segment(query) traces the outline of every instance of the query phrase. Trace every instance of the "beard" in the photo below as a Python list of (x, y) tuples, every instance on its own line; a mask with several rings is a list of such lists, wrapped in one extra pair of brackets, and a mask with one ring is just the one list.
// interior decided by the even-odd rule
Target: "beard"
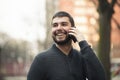
[[(66, 31), (65, 31), (64, 35), (65, 33), (67, 35), (65, 39), (66, 40), (58, 41), (56, 40), (55, 36), (52, 36), (53, 39), (56, 44), (60, 45), (64, 45), (70, 42), (71, 41), (71, 37), (68, 35)], [(56, 35), (56, 34), (55, 33), (55, 35)]]

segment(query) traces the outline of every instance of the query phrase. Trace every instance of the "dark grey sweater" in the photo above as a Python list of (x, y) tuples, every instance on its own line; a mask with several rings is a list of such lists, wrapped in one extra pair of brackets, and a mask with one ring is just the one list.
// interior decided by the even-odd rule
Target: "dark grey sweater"
[(81, 48), (81, 52), (76, 51), (78, 50), (72, 49), (70, 52), (68, 56), (67, 56), (56, 47), (55, 44), (49, 49), (37, 55), (34, 60), (32, 64), (28, 73), (27, 80), (86, 80), (87, 77), (88, 79), (89, 80), (106, 80), (105, 77), (105, 73), (103, 67), (100, 62), (96, 56), (93, 51), (87, 43), (86, 41), (83, 41), (79, 43), (79, 45)]

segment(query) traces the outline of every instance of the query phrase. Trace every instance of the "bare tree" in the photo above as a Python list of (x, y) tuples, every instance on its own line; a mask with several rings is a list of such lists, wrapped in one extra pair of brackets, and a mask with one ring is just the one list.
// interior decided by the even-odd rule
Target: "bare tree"
[(111, 66), (110, 59), (111, 42), (111, 22), (112, 16), (114, 12), (114, 6), (117, 1), (118, 0), (90, 0), (93, 1), (97, 6), (97, 10), (99, 14), (99, 33), (100, 37), (98, 47), (98, 53), (99, 57), (105, 68), (106, 73), (107, 77), (107, 80), (111, 80), (111, 76), (110, 67)]

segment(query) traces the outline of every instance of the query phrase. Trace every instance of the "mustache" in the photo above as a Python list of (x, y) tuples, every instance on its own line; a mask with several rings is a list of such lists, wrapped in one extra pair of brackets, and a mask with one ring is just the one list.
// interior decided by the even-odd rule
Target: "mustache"
[(64, 30), (60, 31), (56, 31), (55, 30), (54, 35), (56, 35), (60, 33), (68, 34), (68, 32)]

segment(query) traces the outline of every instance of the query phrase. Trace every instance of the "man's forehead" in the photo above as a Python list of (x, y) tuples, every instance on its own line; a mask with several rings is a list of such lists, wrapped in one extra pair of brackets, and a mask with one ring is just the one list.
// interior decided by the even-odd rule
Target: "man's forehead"
[(55, 17), (52, 22), (53, 23), (58, 23), (65, 22), (69, 22), (69, 18), (67, 17)]

